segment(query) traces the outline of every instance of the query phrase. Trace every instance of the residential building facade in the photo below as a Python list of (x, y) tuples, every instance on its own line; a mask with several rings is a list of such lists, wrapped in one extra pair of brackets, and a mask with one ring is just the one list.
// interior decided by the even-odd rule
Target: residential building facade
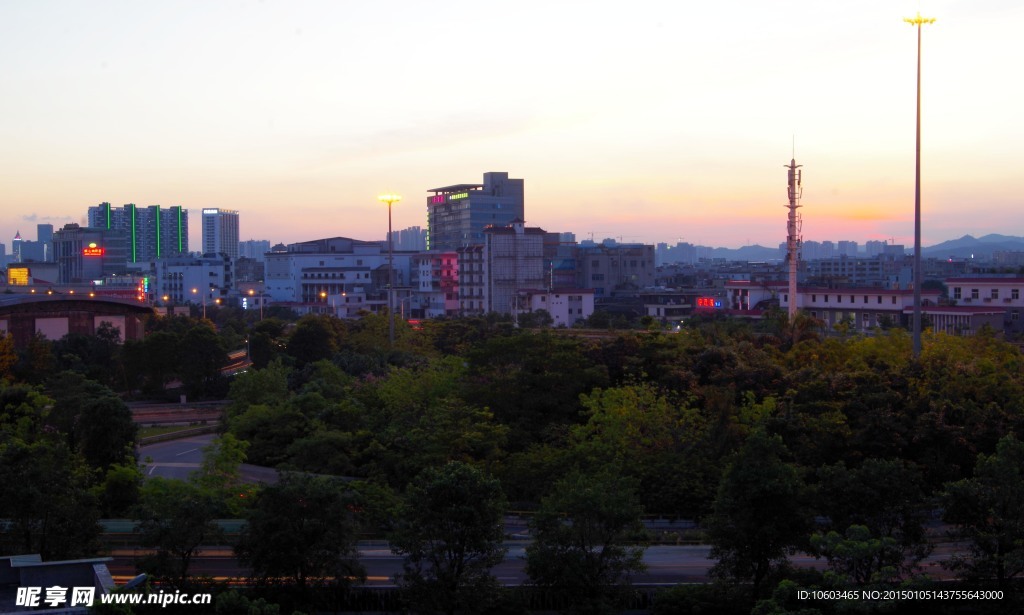
[(130, 263), (148, 263), (156, 259), (181, 256), (189, 253), (188, 236), (188, 211), (180, 206), (162, 207), (158, 205), (139, 207), (134, 204), (127, 204), (119, 208), (112, 207), (110, 203), (105, 202), (89, 208), (88, 213), (89, 226), (112, 232), (118, 232), (124, 235), (126, 247), (126, 260)]

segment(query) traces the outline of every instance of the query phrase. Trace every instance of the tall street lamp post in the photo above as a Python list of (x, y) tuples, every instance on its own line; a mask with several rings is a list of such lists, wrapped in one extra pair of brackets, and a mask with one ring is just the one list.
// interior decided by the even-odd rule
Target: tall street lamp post
[(920, 357), (922, 347), (921, 342), (922, 317), (921, 312), (921, 285), (922, 281), (921, 262), (921, 206), (920, 202), (921, 188), (921, 41), (922, 25), (935, 22), (935, 18), (924, 18), (918, 13), (914, 18), (904, 18), (904, 21), (917, 27), (917, 66), (916, 109), (916, 156), (915, 179), (915, 219), (914, 240), (915, 244), (913, 266), (913, 321), (912, 325), (913, 347), (913, 355), (915, 359)]
[(378, 196), (378, 200), (387, 204), (388, 208), (388, 233), (387, 237), (388, 249), (389, 280), (388, 281), (388, 312), (389, 334), (389, 344), (393, 349), (394, 343), (394, 280), (393, 257), (392, 220), (392, 204), (400, 201), (402, 196), (395, 194), (384, 194)]
[[(206, 297), (205, 293), (202, 297), (203, 318), (205, 321), (206, 317)], [(193, 287), (192, 291), (193, 295), (198, 294), (198, 289)]]
[[(263, 294), (261, 290), (259, 302), (260, 314), (260, 322), (263, 318)], [(251, 301), (255, 294), (255, 289), (249, 289), (248, 293)]]

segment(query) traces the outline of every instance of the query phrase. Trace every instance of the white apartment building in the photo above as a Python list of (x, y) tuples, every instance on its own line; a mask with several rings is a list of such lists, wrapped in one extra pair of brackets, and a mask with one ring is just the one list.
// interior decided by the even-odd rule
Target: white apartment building
[[(273, 252), (265, 254), (265, 292), (273, 302), (286, 305), (301, 313), (315, 312), (334, 313), (340, 316), (355, 316), (360, 309), (376, 312), (386, 308), (388, 303), (387, 291), (389, 282), (388, 249), (385, 241), (363, 241), (340, 237), (336, 237), (287, 245), (287, 252)], [(400, 311), (400, 295), (407, 295), (412, 261), (414, 253), (395, 251), (394, 256), (395, 311)]]
[(545, 310), (552, 316), (552, 325), (556, 327), (572, 327), (578, 322), (588, 319), (594, 312), (594, 289), (565, 289), (539, 290), (528, 290), (519, 292), (521, 297), (518, 310), (520, 314)]

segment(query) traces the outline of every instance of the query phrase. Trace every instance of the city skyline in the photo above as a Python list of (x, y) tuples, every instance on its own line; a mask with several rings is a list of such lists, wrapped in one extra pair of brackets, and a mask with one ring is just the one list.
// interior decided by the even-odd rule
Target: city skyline
[[(901, 20), (919, 12), (938, 21), (925, 28), (923, 47), (923, 244), (931, 245), (967, 234), (1024, 235), (1023, 182), (1018, 178), (1024, 127), (1015, 108), (1024, 87), (1005, 76), (1006, 60), (1020, 55), (1013, 30), (1024, 9), (1010, 2), (864, 2), (853, 11), (826, 3), (795, 0), (778, 5), (743, 2), (722, 5), (652, 2), (623, 11), (614, 3), (392, 3), (380, 6), (330, 2), (177, 3), (173, 4), (11, 2), (0, 5), (0, 57), (8, 68), (0, 101), (0, 242), (39, 223), (83, 223), (87, 208), (101, 203), (182, 206), (194, 213), (213, 207), (240, 211), (240, 238), (290, 243), (335, 235), (374, 240), (385, 237), (387, 214), (375, 195), (394, 191), (404, 198), (394, 209), (394, 228), (425, 227), (428, 190), (434, 186), (478, 182), (482, 172), (503, 171), (526, 180), (526, 223), (586, 239), (620, 238), (625, 242), (775, 247), (786, 238), (785, 165), (793, 155), (804, 170), (803, 233), (805, 240), (887, 240), (912, 246), (915, 31)], [(201, 245), (197, 223), (190, 230), (190, 245)]]

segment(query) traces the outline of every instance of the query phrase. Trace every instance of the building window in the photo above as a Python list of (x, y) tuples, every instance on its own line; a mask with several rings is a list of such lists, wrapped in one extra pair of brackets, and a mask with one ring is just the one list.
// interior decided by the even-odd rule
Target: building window
[(953, 290), (953, 299), (958, 300), (962, 298), (962, 288), (960, 287), (954, 287)]
[(881, 304), (882, 302), (882, 296), (880, 295), (878, 296), (877, 297), (877, 304)]
[(896, 305), (897, 301), (896, 295), (891, 298), (891, 303), (894, 305)]
[(1011, 290), (1011, 299), (1014, 300), (1019, 300), (1020, 298), (1020, 294), (1019, 289), (1015, 288)]
[(972, 289), (971, 290), (971, 298), (974, 299), (979, 299), (979, 290), (976, 288)]
[(990, 292), (990, 295), (992, 299), (998, 299), (999, 297), (999, 289), (997, 288), (992, 288)]
[(823, 301), (825, 302), (829, 302), (829, 295), (825, 294), (824, 297)]
[[(837, 295), (837, 303), (841, 303), (842, 301), (842, 297), (841, 295)], [(827, 300), (827, 295), (826, 297), (826, 302)]]
[(814, 294), (812, 294), (811, 300), (813, 301), (811, 302), (816, 302), (817, 300), (817, 296)]
[(863, 303), (866, 304), (869, 302), (869, 298), (866, 294), (863, 298)]

